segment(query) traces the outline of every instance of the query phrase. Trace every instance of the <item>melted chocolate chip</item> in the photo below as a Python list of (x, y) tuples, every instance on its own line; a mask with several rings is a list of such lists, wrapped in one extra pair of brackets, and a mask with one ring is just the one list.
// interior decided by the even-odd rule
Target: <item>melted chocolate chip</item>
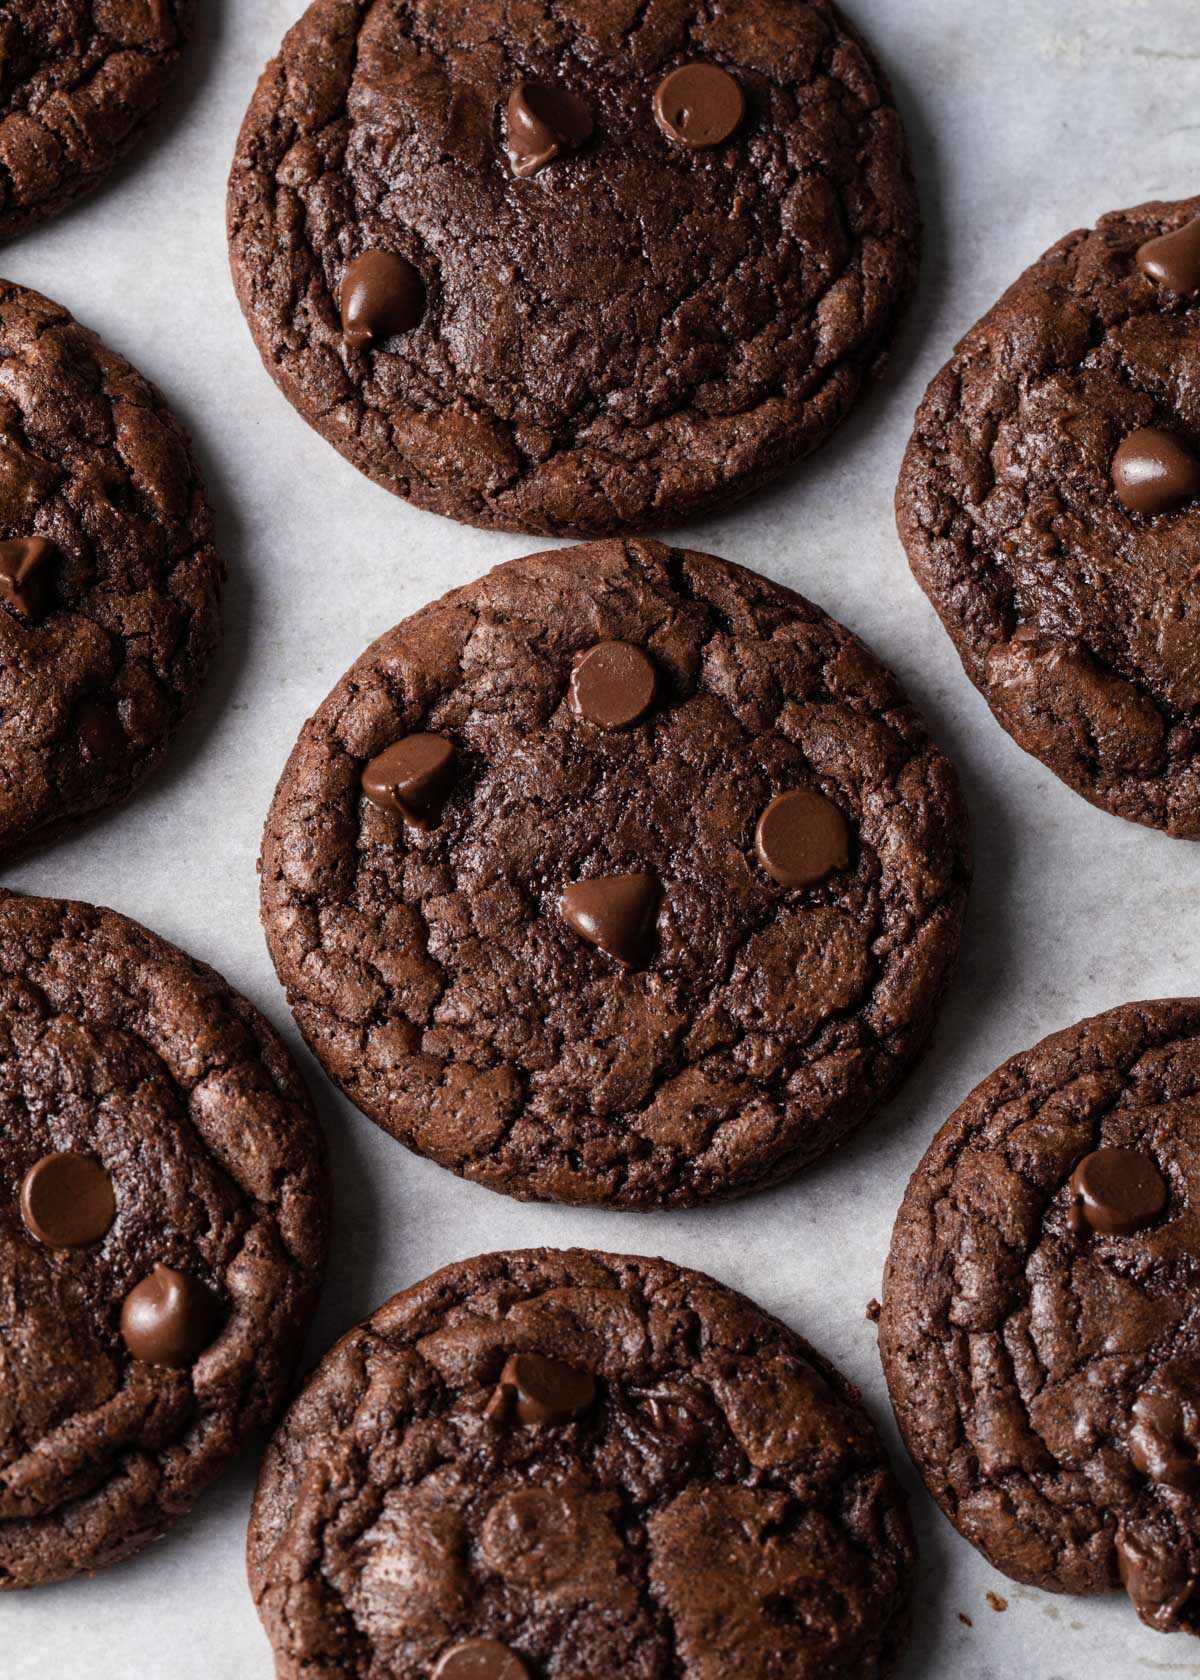
[(112, 1183), (103, 1166), (91, 1156), (70, 1152), (50, 1154), (35, 1164), (24, 1177), (20, 1195), (21, 1214), (26, 1227), (37, 1240), (51, 1248), (86, 1247), (100, 1241), (112, 1226), (116, 1208)]
[(60, 553), (54, 544), (40, 537), (0, 541), (0, 598), (18, 617), (32, 622), (44, 617), (52, 602), (52, 571)]
[[(595, 1398), (595, 1379), (591, 1373), (563, 1362), (534, 1353), (519, 1353), (510, 1357), (502, 1371), (498, 1394), (503, 1397), (502, 1410), (512, 1413), (521, 1424), (564, 1424), (591, 1407)], [(489, 1406), (489, 1414), (497, 1415)]]
[(1129, 434), (1118, 447), (1112, 462), (1112, 480), (1119, 500), (1129, 511), (1151, 516), (1169, 511), (1200, 494), (1200, 465), (1189, 448), (1172, 433), (1153, 428), (1144, 428)]
[(176, 1368), (187, 1368), (216, 1337), (223, 1320), (222, 1308), (210, 1290), (193, 1278), (160, 1264), (127, 1294), (121, 1313), (121, 1333), (132, 1357), (146, 1364)]
[(523, 178), (536, 174), (565, 150), (576, 149), (587, 142), (594, 130), (593, 118), (585, 102), (567, 89), (546, 83), (520, 81), (512, 90), (507, 105), (507, 151), (513, 174)]
[(653, 706), (657, 691), (657, 679), (654, 664), (642, 650), (628, 643), (606, 640), (577, 656), (573, 667), (568, 701), (575, 714), (605, 730), (622, 730), (639, 722)]
[(413, 330), (424, 317), (427, 299), (424, 283), (417, 269), (400, 255), (381, 250), (368, 250), (352, 261), (345, 274), (340, 295), (341, 314), (344, 337), (352, 349), (362, 349)]
[(792, 888), (813, 886), (849, 864), (849, 828), (843, 813), (833, 802), (812, 790), (795, 790), (777, 795), (764, 810), (756, 827), (755, 846), (762, 867), (782, 886)]
[(1115, 1546), (1119, 1576), (1132, 1603), (1143, 1621), (1171, 1632), (1178, 1627), (1177, 1616), (1194, 1591), (1195, 1583), (1191, 1576), (1186, 1555), (1178, 1548), (1156, 1545), (1149, 1537), (1132, 1534), (1123, 1523), (1118, 1528)]
[(660, 887), (652, 875), (636, 873), (622, 876), (594, 878), (569, 885), (560, 896), (559, 907), (562, 918), (576, 933), (627, 967), (637, 966), (647, 958), (660, 896)]
[(1147, 241), (1137, 250), (1137, 263), (1145, 275), (1179, 294), (1185, 294), (1200, 289), (1200, 217), (1174, 231)]
[(519, 1656), (508, 1647), (498, 1641), (487, 1639), (470, 1639), (453, 1647), (440, 1657), (433, 1671), (432, 1680), (529, 1680), (529, 1670)]
[(453, 743), (438, 734), (415, 734), (401, 739), (369, 762), (362, 774), (362, 790), (372, 803), (418, 828), (429, 829), (437, 826), (455, 781), (456, 757)]
[(1150, 1390), (1140, 1393), (1132, 1406), (1132, 1422), (1128, 1435), (1130, 1457), (1136, 1469), (1150, 1480), (1183, 1492), (1193, 1492), (1200, 1483), (1200, 1464), (1197, 1453), (1197, 1409), (1189, 1394)]
[(1154, 1221), (1168, 1204), (1168, 1187), (1153, 1160), (1143, 1153), (1121, 1148), (1105, 1147), (1088, 1154), (1076, 1165), (1069, 1182), (1072, 1228), (1081, 1235), (1086, 1228), (1106, 1235), (1129, 1235)]
[(668, 138), (688, 148), (707, 148), (721, 144), (735, 132), (745, 116), (745, 97), (739, 84), (728, 72), (711, 63), (695, 62), (680, 67), (668, 74), (656, 90), (653, 102), (654, 114), (659, 127)]

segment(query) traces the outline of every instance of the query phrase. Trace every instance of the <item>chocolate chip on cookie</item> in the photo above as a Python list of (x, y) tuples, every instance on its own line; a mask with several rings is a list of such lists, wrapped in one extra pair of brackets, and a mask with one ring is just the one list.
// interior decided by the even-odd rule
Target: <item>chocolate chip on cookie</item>
[(1186, 370), (1200, 353), (1200, 198), (1116, 212), (1063, 239), (1026, 271), (964, 339), (925, 395), (896, 492), (898, 521), (913, 569), (957, 647), (967, 673), (1013, 738), (1093, 804), (1184, 838), (1200, 838), (1200, 443), (1200, 414)]
[(977, 1087), (940, 1131), (911, 1179), (893, 1234), (880, 1325), (881, 1356), (901, 1432), (930, 1492), (956, 1527), (1000, 1569), (1024, 1583), (1070, 1592), (1102, 1594), (1123, 1583), (1141, 1618), (1156, 1629), (1200, 1632), (1200, 1114), (1200, 1000), (1128, 1004), (1059, 1033), (1012, 1059)]
[[(709, 1680), (786, 1674), (796, 1680), (878, 1680), (890, 1671), (907, 1629), (915, 1550), (903, 1496), (853, 1388), (806, 1343), (741, 1295), (671, 1263), (581, 1251), (534, 1250), (481, 1256), (448, 1267), (389, 1301), (327, 1353), (283, 1422), (264, 1458), (252, 1512), (248, 1556), (252, 1590), (282, 1676), (300, 1676), (315, 1651), (346, 1680), (544, 1680), (560, 1674), (599, 1680), (645, 1680), (675, 1674)], [(555, 1408), (582, 1404), (567, 1423), (501, 1428), (488, 1416), (497, 1384), (514, 1364), (554, 1368)]]
[[(883, 73), (830, 0), (740, 0), (736, 6), (611, 7), (589, 0), (550, 13), (525, 1), (312, 0), (260, 81), (242, 128), (228, 187), (228, 228), (237, 294), (265, 366), (300, 414), (363, 473), (417, 505), (484, 528), (598, 536), (666, 525), (755, 491), (828, 438), (882, 367), (919, 266), (920, 220), (902, 126)], [(362, 292), (358, 263), (392, 267)]]
[(283, 775), (263, 834), (261, 906), (271, 954), (303, 1033), (332, 1078), (369, 1116), (410, 1147), (476, 1181), (517, 1196), (633, 1207), (679, 1206), (732, 1195), (789, 1175), (831, 1148), (895, 1090), (926, 1044), (955, 957), (967, 886), (966, 821), (953, 773), (891, 677), (853, 636), (793, 592), (718, 559), (649, 542), (610, 541), (516, 560), (415, 614), (367, 650), (307, 725)]
[(88, 905), (0, 893), (0, 1349), (0, 1588), (23, 1588), (94, 1571), (140, 1550), (181, 1517), (233, 1456), (278, 1413), (288, 1391), (324, 1266), (328, 1221), (325, 1161), (308, 1095), (280, 1040), (255, 1009), (211, 971), (130, 920)]

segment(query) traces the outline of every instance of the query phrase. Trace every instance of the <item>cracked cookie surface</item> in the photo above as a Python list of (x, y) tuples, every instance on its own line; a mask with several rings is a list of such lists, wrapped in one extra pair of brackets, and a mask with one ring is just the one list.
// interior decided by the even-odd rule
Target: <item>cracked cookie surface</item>
[(137, 138), (171, 82), (191, 30), (195, 0), (5, 0), (0, 12), (0, 239), (54, 214), (99, 183)]
[[(0, 898), (0, 1566), (0, 1588), (27, 1587), (95, 1570), (139, 1550), (181, 1516), (254, 1431), (272, 1423), (284, 1401), (324, 1267), (328, 1217), (324, 1154), (308, 1095), (279, 1037), (255, 1009), (209, 969), (122, 916), (83, 904), (6, 895)], [(136, 1293), (142, 1311), (135, 1325), (125, 1304)], [(178, 1282), (184, 1304), (158, 1284)]]
[[(484, 1670), (545, 1680), (754, 1680), (777, 1669), (803, 1680), (884, 1675), (906, 1626), (915, 1548), (903, 1497), (853, 1389), (803, 1341), (739, 1294), (667, 1262), (581, 1251), (527, 1250), (458, 1262), (393, 1298), (329, 1352), (286, 1417), (263, 1460), (247, 1548), (251, 1583), (283, 1680), (329, 1676), (422, 1680), (462, 1641), (489, 1639), (521, 1665)], [(514, 1353), (553, 1359), (593, 1378), (592, 1399), (559, 1422), (529, 1424), (495, 1404)]]
[[(718, 6), (663, 0), (314, 0), (261, 80), (242, 130), (228, 189), (231, 255), (240, 301), (265, 364), (297, 410), (360, 470), (418, 505), (476, 525), (553, 534), (612, 534), (663, 524), (748, 494), (824, 441), (881, 363), (917, 271), (920, 223), (902, 129), (886, 83), (864, 45), (827, 0), (744, 0)], [(367, 250), (395, 253), (418, 270), (426, 302), (420, 323), (363, 351), (347, 346), (338, 304), (348, 267)], [(654, 119), (654, 92), (669, 70), (689, 60), (710, 61), (733, 73), (748, 109), (728, 139), (698, 149), (673, 142)], [(509, 95), (529, 82), (561, 88), (587, 113), (581, 134), (527, 179), (515, 174), (505, 144)]]
[[(1131, 1004), (1082, 1022), (1011, 1059), (972, 1093), (941, 1130), (911, 1180), (893, 1234), (880, 1327), (881, 1355), (901, 1433), (931, 1493), (955, 1526), (999, 1568), (1021, 1582), (1061, 1591), (1096, 1594), (1124, 1584), (1142, 1619), (1160, 1630), (1200, 1628), (1200, 1508), (1200, 1337), (1196, 1332), (1200, 1291), (1200, 1000)], [(1124, 1221), (1088, 1203), (1100, 1150), (1130, 1197), (1148, 1182), (1154, 1193)]]
[(1152, 514), (1125, 505), (1113, 480), (1117, 454), (1125, 440), (1149, 428), (1170, 433), (1191, 456), (1200, 456), (1200, 291), (1175, 291), (1138, 265), (1141, 246), (1200, 217), (1200, 198), (1111, 213), (1091, 229), (1071, 233), (1034, 264), (964, 338), (922, 402), (896, 494), (899, 528), (915, 573), (1001, 726), (1093, 804), (1185, 838), (1200, 838), (1200, 501), (1193, 497)]
[[(827, 1151), (894, 1090), (927, 1041), (956, 953), (967, 887), (966, 822), (953, 770), (892, 678), (854, 636), (796, 594), (738, 566), (652, 542), (606, 541), (512, 561), (406, 620), (367, 649), (307, 724), (282, 776), (267, 822), (261, 863), (263, 919), (272, 956), (302, 1031), (329, 1074), (362, 1110), (409, 1146), (469, 1178), (521, 1197), (627, 1206), (684, 1205), (734, 1194), (784, 1177)], [(761, 815), (781, 793), (798, 793), (841, 826), (820, 879), (785, 887), (765, 869), (755, 842)], [(451, 745), (454, 767), (437, 820), (419, 827), (362, 792), (393, 742), (433, 734)], [(616, 641), (633, 661), (637, 721), (600, 728), (575, 708), (599, 703), (583, 656)], [(616, 877), (632, 887), (638, 938), (623, 962), (570, 894)]]
[(156, 389), (59, 306), (31, 291), (0, 281), (0, 554), (32, 538), (41, 540), (36, 600), (16, 600), (0, 586), (0, 858), (9, 858), (127, 796), (162, 757), (168, 737), (192, 705), (219, 638), (222, 568), (213, 544), (211, 514), (187, 438)]

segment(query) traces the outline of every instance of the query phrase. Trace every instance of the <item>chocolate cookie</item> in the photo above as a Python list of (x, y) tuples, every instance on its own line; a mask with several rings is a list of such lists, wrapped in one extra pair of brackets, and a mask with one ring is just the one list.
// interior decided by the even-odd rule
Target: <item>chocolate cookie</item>
[(666, 1262), (582, 1251), (529, 1250), (460, 1261), (395, 1297), (329, 1352), (286, 1417), (264, 1460), (251, 1520), (248, 1557), (252, 1589), (275, 1652), (279, 1680), (323, 1673), (394, 1680), (757, 1680), (766, 1675), (868, 1679), (885, 1674), (906, 1627), (915, 1548), (902, 1495), (853, 1388), (801, 1339), (731, 1289)]
[(210, 512), (186, 435), (154, 388), (60, 307), (31, 291), (0, 281), (0, 745), (0, 859), (6, 859), (128, 795), (161, 758), (168, 736), (192, 705), (219, 636), (222, 569), (213, 546)]
[(0, 239), (52, 215), (99, 183), (139, 136), (175, 74), (192, 23), (195, 0), (5, 0), (0, 12)]
[(1029, 269), (962, 341), (923, 399), (896, 495), (899, 527), (916, 575), (1001, 725), (1093, 804), (1188, 839), (1200, 837), (1200, 358), (1200, 197), (1109, 214), (1093, 230), (1071, 233)]
[(713, 8), (667, 0), (575, 0), (574, 4), (314, 0), (262, 78), (242, 129), (229, 186), (229, 234), (237, 292), (266, 366), (300, 414), (366, 475), (418, 505), (485, 528), (595, 535), (643, 530), (746, 495), (824, 441), (880, 366), (918, 267), (919, 218), (900, 120), (873, 57), (828, 0), (739, 0)]
[(1156, 1629), (1200, 1632), (1200, 1051), (1200, 999), (1126, 1005), (1061, 1032), (1005, 1064), (973, 1092), (937, 1135), (910, 1183), (893, 1235), (880, 1328), (884, 1366), (901, 1431), (931, 1493), (962, 1534), (1014, 1579), (1054, 1590), (1098, 1594), (1123, 1583), (1141, 1618)]
[(738, 1193), (786, 1176), (830, 1149), (895, 1089), (926, 1043), (956, 953), (967, 885), (965, 818), (953, 771), (892, 679), (852, 635), (793, 592), (717, 559), (648, 542), (608, 541), (512, 561), (401, 623), (366, 651), (307, 724), (279, 783), (263, 839), (262, 902), (268, 945), (302, 1031), (330, 1075), (363, 1111), (411, 1147), (469, 1178), (521, 1197), (632, 1207), (679, 1206)]
[(281, 1041), (257, 1011), (207, 968), (122, 916), (86, 904), (0, 896), (0, 1588), (22, 1588), (93, 1571), (137, 1551), (184, 1514), (231, 1456), (276, 1415), (286, 1395), (324, 1265), (328, 1214), (323, 1150), (309, 1099)]

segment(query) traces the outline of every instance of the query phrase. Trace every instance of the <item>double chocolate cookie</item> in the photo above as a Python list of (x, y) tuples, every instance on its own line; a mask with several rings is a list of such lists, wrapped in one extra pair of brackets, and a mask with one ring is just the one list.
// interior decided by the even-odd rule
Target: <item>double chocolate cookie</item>
[(195, 0), (5, 0), (0, 10), (0, 239), (53, 214), (100, 182), (139, 135), (172, 80), (191, 28)]
[(129, 794), (161, 758), (168, 737), (192, 705), (219, 637), (222, 567), (213, 546), (211, 515), (186, 436), (155, 389), (60, 307), (31, 291), (0, 281), (0, 748), (0, 860), (5, 860)]
[(141, 1548), (179, 1518), (252, 1433), (273, 1420), (286, 1396), (324, 1265), (327, 1237), (327, 1191), (322, 1146), (308, 1097), (282, 1043), (258, 1012), (211, 971), (134, 923), (89, 905), (5, 895), (0, 900), (0, 1588), (26, 1587), (96, 1570)]
[(479, 526), (550, 533), (601, 534), (643, 530), (746, 495), (826, 439), (881, 364), (918, 266), (919, 216), (899, 117), (873, 57), (828, 0), (734, 0), (717, 8), (668, 0), (574, 0), (574, 4), (314, 0), (261, 80), (242, 129), (229, 186), (229, 230), (236, 289), (265, 364), (296, 409), (365, 474), (421, 506)]
[(770, 1674), (871, 1680), (886, 1673), (906, 1627), (915, 1549), (902, 1496), (853, 1389), (804, 1342), (740, 1295), (667, 1261), (535, 1249), (459, 1262), (396, 1296), (332, 1348), (285, 1419), (264, 1460), (251, 1520), (248, 1569), (259, 1611), (274, 1646), (279, 1680), (322, 1673), (407, 1680), (755, 1680)]
[(963, 340), (924, 398), (900, 479), (897, 503), (900, 530), (915, 573), (998, 720), (1017, 741), (1095, 805), (1182, 837), (1200, 838), (1200, 360), (1200, 198), (1107, 214), (1093, 230), (1071, 233), (1029, 269)]
[(1054, 1590), (1097, 1594), (1123, 1584), (1142, 1619), (1157, 1630), (1200, 1629), (1200, 1000), (1129, 1004), (1057, 1034), (1011, 1060), (977, 1088), (940, 1131), (911, 1181), (893, 1234), (880, 1327), (884, 1367), (901, 1431), (931, 1493), (959, 1530), (999, 1568), (1020, 1581)]
[(852, 635), (795, 593), (718, 559), (654, 543), (609, 541), (513, 561), (399, 624), (361, 656), (306, 726), (278, 785), (263, 839), (262, 907), (269, 947), (302, 1032), (332, 1078), (372, 1118), (411, 1147), (469, 1178), (518, 1196), (632, 1207), (679, 1206), (738, 1193), (786, 1176), (832, 1147), (894, 1090), (927, 1041), (957, 949), (967, 885), (965, 818), (954, 773), (891, 677)]

